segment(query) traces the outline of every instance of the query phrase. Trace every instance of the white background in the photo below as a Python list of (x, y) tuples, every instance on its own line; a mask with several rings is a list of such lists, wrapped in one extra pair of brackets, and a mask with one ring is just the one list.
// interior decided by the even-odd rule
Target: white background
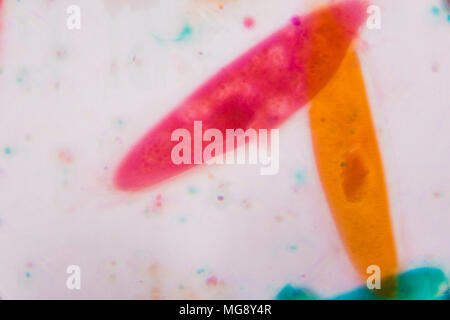
[[(124, 193), (114, 189), (111, 181), (114, 170), (121, 158), (146, 131), (193, 90), (221, 67), (287, 22), (293, 15), (307, 13), (326, 1), (276, 0), (70, 0), (5, 0), (3, 9), (0, 60), (0, 293), (3, 298), (35, 299), (40, 298), (189, 298), (272, 298), (287, 283), (310, 288), (325, 298), (353, 289), (360, 284), (339, 239), (319, 182), (312, 151), (306, 105), (287, 121), (280, 129), (280, 172), (274, 176), (260, 176), (258, 166), (218, 166), (199, 169), (156, 187), (137, 193)], [(373, 0), (381, 8), (382, 30), (362, 29), (358, 47), (384, 165), (401, 271), (422, 266), (436, 266), (450, 273), (450, 125), (450, 67), (449, 62), (450, 26), (443, 11), (436, 17), (430, 9), (440, 1)], [(73, 263), (82, 269), (82, 288), (78, 292), (66, 289), (66, 268)], [(68, 30), (66, 8), (73, 3), (81, 7), (81, 30)], [(194, 30), (186, 41), (172, 41), (187, 23)], [(255, 18), (255, 25), (250, 30), (244, 27), (243, 20), (247, 15)], [(217, 277), (217, 285), (206, 284), (209, 277)], [(68, 162), (60, 157), (61, 151), (72, 158)], [(159, 194), (162, 200), (161, 208), (154, 205)], [(302, 183), (295, 178), (299, 171), (305, 178)]]

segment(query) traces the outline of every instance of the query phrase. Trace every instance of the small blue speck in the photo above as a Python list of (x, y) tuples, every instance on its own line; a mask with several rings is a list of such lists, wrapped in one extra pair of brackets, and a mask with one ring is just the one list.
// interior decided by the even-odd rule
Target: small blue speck
[(306, 175), (305, 173), (301, 171), (297, 171), (295, 174), (295, 177), (297, 181), (297, 185), (302, 185), (306, 179)]

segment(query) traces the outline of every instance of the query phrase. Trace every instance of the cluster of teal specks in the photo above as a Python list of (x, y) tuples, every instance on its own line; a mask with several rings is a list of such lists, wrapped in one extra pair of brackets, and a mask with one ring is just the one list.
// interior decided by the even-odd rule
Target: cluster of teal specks
[(449, 24), (450, 22), (450, 1), (446, 0), (445, 0), (441, 6), (435, 5), (431, 7), (431, 13), (435, 16), (439, 17), (444, 16)]

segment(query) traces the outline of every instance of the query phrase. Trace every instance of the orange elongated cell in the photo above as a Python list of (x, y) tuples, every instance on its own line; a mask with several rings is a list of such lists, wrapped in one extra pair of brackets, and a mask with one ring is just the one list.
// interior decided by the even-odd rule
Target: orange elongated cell
[[(397, 259), (390, 219), (388, 200), (382, 164), (360, 66), (358, 58), (354, 50), (350, 49), (343, 60), (339, 69), (324, 89), (313, 99), (309, 114), (315, 157), (322, 185), (330, 208), (341, 237), (355, 268), (362, 277), (368, 278), (367, 268), (372, 265), (379, 266), (382, 278), (392, 275), (397, 271)], [(390, 284), (382, 294), (393, 295), (393, 283)]]

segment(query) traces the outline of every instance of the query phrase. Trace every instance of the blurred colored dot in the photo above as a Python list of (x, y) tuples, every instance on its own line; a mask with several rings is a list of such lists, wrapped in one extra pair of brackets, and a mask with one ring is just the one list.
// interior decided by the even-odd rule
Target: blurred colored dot
[(194, 194), (198, 191), (197, 190), (195, 187), (191, 186), (189, 188), (188, 186), (188, 191), (190, 194)]
[(295, 173), (295, 177), (297, 181), (297, 184), (300, 185), (304, 182), (306, 177), (305, 178), (305, 174), (301, 171), (299, 171)]
[(245, 27), (247, 28), (251, 28), (253, 27), (255, 22), (253, 18), (249, 17), (245, 17), (243, 22)]
[(219, 195), (218, 198), (217, 196), (218, 201), (223, 201), (224, 200), (224, 196)]
[(71, 153), (65, 150), (61, 150), (58, 154), (58, 157), (61, 162), (68, 164), (72, 162), (73, 161), (73, 157), (72, 157)]
[(29, 279), (31, 275), (28, 271), (26, 274), (27, 279), (28, 277)]
[(197, 274), (200, 274), (204, 272), (205, 271), (204, 268), (200, 268), (202, 269), (197, 270)]
[(440, 13), (440, 9), (436, 6), (433, 6), (431, 10), (432, 14), (437, 15), (441, 14)]
[(207, 285), (212, 286), (216, 286), (218, 281), (217, 277), (213, 276), (209, 277), (206, 281)]
[(5, 147), (4, 152), (5, 154), (10, 155), (12, 152), (10, 147)]
[(432, 67), (432, 71), (434, 72), (438, 72), (439, 70), (439, 65), (437, 63), (433, 63)]

